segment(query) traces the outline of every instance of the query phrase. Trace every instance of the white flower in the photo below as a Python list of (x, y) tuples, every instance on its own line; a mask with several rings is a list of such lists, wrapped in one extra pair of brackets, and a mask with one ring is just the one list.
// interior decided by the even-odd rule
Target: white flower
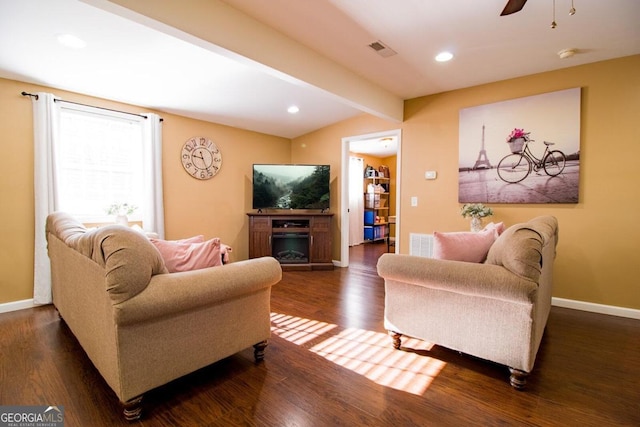
[(494, 214), (491, 208), (487, 207), (480, 203), (476, 204), (465, 204), (461, 209), (461, 214), (465, 219), (468, 215), (473, 218), (481, 218), (491, 216)]

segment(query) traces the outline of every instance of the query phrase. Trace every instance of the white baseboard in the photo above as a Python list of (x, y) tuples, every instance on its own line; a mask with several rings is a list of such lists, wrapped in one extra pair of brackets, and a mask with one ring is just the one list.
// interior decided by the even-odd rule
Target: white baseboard
[(5, 313), (13, 311), (35, 307), (34, 302), (33, 304), (33, 299), (26, 299), (28, 300), (12, 301), (14, 302), (4, 303), (0, 304), (0, 313)]
[(640, 319), (640, 310), (614, 306), (586, 302), (566, 299), (553, 297), (552, 300), (552, 305), (560, 307), (573, 309), (603, 314), (636, 319)]

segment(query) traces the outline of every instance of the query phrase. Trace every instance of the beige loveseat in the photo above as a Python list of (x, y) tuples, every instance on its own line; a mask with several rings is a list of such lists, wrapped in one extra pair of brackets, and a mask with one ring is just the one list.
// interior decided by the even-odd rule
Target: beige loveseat
[(90, 231), (68, 214), (58, 212), (48, 216), (46, 229), (52, 276), (53, 303), (95, 366), (123, 404), (126, 419), (140, 418), (143, 393), (254, 345), (256, 359), (261, 361), (270, 331), (270, 301), (271, 287), (281, 280), (281, 266), (274, 258), (266, 257), (232, 263), (223, 266), (178, 273), (168, 273), (159, 252), (143, 234), (121, 225), (106, 226)]
[(525, 387), (527, 375), (531, 372), (550, 311), (552, 284), (552, 273), (558, 235), (557, 219), (550, 216), (536, 217), (529, 222), (511, 226), (498, 237), (490, 248), (485, 263), (477, 263), (436, 259), (394, 254), (382, 254), (377, 267), (379, 275), (385, 280), (385, 303), (384, 324), (393, 336), (395, 348), (400, 348), (402, 334), (508, 366), (511, 372), (510, 382), (515, 389)]

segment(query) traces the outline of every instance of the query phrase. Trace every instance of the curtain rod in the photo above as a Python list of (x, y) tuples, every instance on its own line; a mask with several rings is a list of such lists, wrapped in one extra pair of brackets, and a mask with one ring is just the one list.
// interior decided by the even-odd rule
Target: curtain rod
[(147, 116), (140, 114), (127, 112), (118, 110), (101, 107), (80, 103), (58, 99), (54, 99), (54, 102), (59, 102), (88, 107), (100, 109), (104, 110), (109, 111), (126, 114), (141, 117), (147, 120)]
[(34, 97), (37, 101), (39, 98), (40, 97), (36, 94), (32, 94), (24, 91), (20, 93), (22, 94), (20, 95), (25, 96)]
[[(60, 102), (89, 107), (94, 108), (125, 114), (141, 117), (147, 119), (148, 117), (144, 115), (140, 114), (127, 112), (118, 110), (101, 107), (69, 101), (64, 100), (60, 99), (54, 99), (54, 102)], [(24, 91), (20, 95), (34, 97), (37, 101), (39, 97), (37, 94), (32, 94)], [(163, 120), (161, 117), (160, 119), (161, 123)]]

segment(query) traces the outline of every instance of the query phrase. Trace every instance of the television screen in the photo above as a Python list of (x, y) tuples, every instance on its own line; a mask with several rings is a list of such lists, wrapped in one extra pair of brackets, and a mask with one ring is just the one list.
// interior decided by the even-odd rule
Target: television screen
[(253, 164), (253, 209), (317, 209), (324, 210), (329, 208), (330, 165), (264, 164)]

